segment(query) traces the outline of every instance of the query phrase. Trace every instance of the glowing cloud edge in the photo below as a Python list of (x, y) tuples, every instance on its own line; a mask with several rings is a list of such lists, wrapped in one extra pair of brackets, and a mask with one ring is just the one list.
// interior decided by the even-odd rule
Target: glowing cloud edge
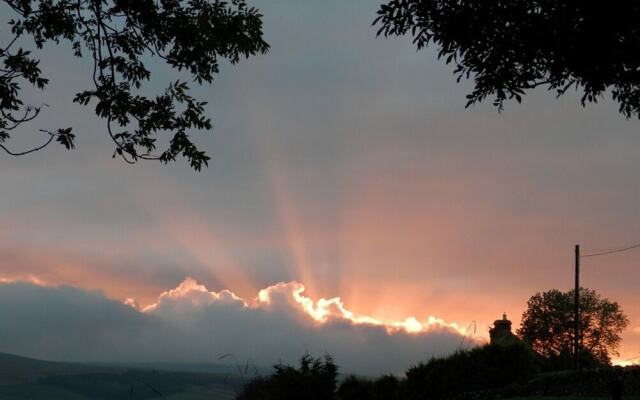
[[(229, 290), (211, 291), (191, 277), (186, 277), (180, 284), (173, 289), (162, 292), (158, 297), (157, 302), (141, 308), (137, 301), (130, 297), (120, 301), (125, 305), (145, 314), (153, 314), (158, 308), (164, 299), (188, 301), (190, 306), (205, 306), (218, 302), (236, 303), (240, 308), (255, 309), (268, 311), (274, 293), (284, 293), (290, 295), (290, 301), (309, 322), (320, 326), (331, 321), (340, 320), (356, 325), (365, 325), (383, 327), (389, 335), (401, 333), (418, 335), (440, 330), (447, 330), (460, 335), (470, 344), (479, 344), (486, 343), (486, 337), (471, 335), (457, 323), (448, 323), (441, 319), (430, 315), (426, 321), (421, 322), (417, 318), (410, 316), (401, 321), (384, 321), (368, 316), (357, 315), (345, 307), (340, 297), (336, 297), (329, 299), (322, 298), (316, 301), (304, 295), (305, 287), (302, 283), (294, 281), (276, 283), (259, 291), (257, 297), (251, 301), (246, 301)], [(30, 273), (27, 277), (15, 278), (0, 276), (0, 285), (7, 285), (21, 282), (43, 287), (58, 287), (59, 284), (45, 281)], [(629, 358), (617, 358), (612, 360), (612, 364), (621, 366), (634, 365), (640, 365), (638, 356)], [(640, 332), (640, 328), (636, 327), (632, 330), (636, 334)]]
[(355, 325), (370, 325), (384, 327), (388, 334), (403, 332), (410, 334), (420, 334), (435, 330), (450, 330), (465, 337), (469, 333), (455, 322), (450, 323), (431, 315), (424, 321), (419, 321), (416, 317), (410, 316), (401, 321), (383, 321), (373, 317), (364, 315), (358, 315), (346, 307), (340, 297), (334, 297), (329, 299), (321, 298), (316, 301), (309, 297), (304, 295), (306, 289), (304, 284), (296, 281), (280, 282), (260, 290), (256, 298), (250, 301), (241, 298), (231, 291), (226, 289), (217, 292), (211, 291), (191, 277), (186, 277), (177, 287), (161, 293), (157, 302), (140, 309), (134, 299), (128, 298), (123, 302), (145, 313), (152, 313), (157, 310), (164, 299), (186, 299), (194, 306), (206, 305), (215, 302), (230, 302), (237, 303), (242, 307), (258, 309), (265, 309), (270, 307), (274, 301), (274, 296), (280, 296), (279, 301), (285, 301), (296, 308), (313, 323), (322, 324), (332, 321), (345, 321)]

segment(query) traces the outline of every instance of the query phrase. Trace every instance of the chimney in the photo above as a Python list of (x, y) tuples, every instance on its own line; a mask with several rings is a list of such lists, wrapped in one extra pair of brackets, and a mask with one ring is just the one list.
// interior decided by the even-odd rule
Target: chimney
[(512, 322), (507, 319), (506, 313), (503, 313), (502, 319), (494, 320), (494, 327), (489, 330), (490, 336), (490, 343), (502, 345), (507, 344), (512, 344), (519, 339), (512, 333), (511, 328)]

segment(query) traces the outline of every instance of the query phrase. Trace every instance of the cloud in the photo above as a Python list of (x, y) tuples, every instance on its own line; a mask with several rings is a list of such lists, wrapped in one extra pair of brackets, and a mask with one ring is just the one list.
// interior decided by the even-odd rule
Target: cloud
[(154, 304), (140, 310), (134, 299), (129, 298), (122, 302), (110, 299), (100, 293), (67, 286), (49, 287), (30, 282), (0, 282), (0, 351), (50, 359), (76, 361), (135, 361), (214, 362), (221, 354), (232, 353), (240, 360), (251, 359), (258, 365), (270, 365), (280, 361), (293, 362), (306, 352), (318, 355), (326, 353), (333, 355), (343, 371), (370, 374), (403, 372), (410, 365), (435, 355), (442, 355), (455, 350), (461, 340), (460, 330), (453, 324), (447, 324), (434, 317), (422, 323), (411, 317), (404, 321), (386, 323), (350, 312), (339, 298), (314, 300), (304, 295), (304, 286), (297, 282), (280, 283), (261, 290), (255, 299), (245, 300), (226, 290), (212, 292), (191, 278), (187, 278), (176, 288), (162, 293)]

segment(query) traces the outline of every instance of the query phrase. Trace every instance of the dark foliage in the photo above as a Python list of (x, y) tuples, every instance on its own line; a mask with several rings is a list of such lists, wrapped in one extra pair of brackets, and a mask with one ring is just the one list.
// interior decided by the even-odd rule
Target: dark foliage
[(606, 3), (576, 0), (391, 0), (381, 6), (374, 24), (379, 26), (378, 34), (401, 36), (407, 34), (411, 35), (417, 48), (421, 49), (432, 43), (438, 47), (438, 56), (448, 63), (454, 63), (457, 80), (473, 77), (476, 87), (467, 97), (469, 106), (491, 96), (494, 104), (501, 110), (506, 99), (516, 99), (519, 103), (526, 90), (542, 85), (562, 96), (571, 87), (582, 91), (582, 103), (595, 102), (609, 91), (625, 117), (640, 116), (640, 3), (619, 1)]
[(466, 351), (462, 351), (445, 358), (435, 358), (411, 368), (406, 372), (406, 399), (410, 400), (427, 399), (450, 399), (467, 392), (471, 392), (507, 386), (519, 382), (524, 382), (531, 377), (535, 370), (534, 353), (525, 345), (520, 343), (507, 346), (493, 345), (487, 345)]
[(552, 398), (569, 396), (573, 398), (603, 398), (612, 399), (617, 393), (626, 396), (638, 396), (640, 392), (640, 367), (634, 367), (614, 367), (577, 371), (565, 371), (541, 374), (536, 376), (525, 384), (512, 385), (508, 387), (494, 389), (462, 396), (459, 400), (489, 400), (511, 398), (539, 397), (546, 396)]
[[(0, 50), (0, 148), (13, 155), (20, 155), (39, 150), (55, 140), (69, 149), (74, 147), (74, 135), (70, 128), (41, 131), (49, 137), (43, 145), (23, 152), (13, 152), (4, 144), (16, 128), (36, 118), (41, 110), (40, 106), (25, 105), (21, 97), (21, 87), (26, 83), (45, 90), (48, 81), (32, 51), (18, 46), (32, 41), (35, 48), (40, 49), (47, 43), (70, 42), (75, 57), (89, 56), (93, 61), (93, 87), (78, 92), (74, 101), (83, 105), (93, 104), (97, 115), (105, 120), (108, 133), (115, 144), (114, 157), (119, 156), (131, 163), (141, 159), (159, 160), (165, 164), (181, 155), (198, 171), (210, 158), (192, 142), (189, 135), (194, 131), (212, 130), (212, 123), (204, 114), (205, 103), (190, 96), (187, 82), (177, 81), (169, 84), (163, 92), (153, 96), (146, 96), (143, 86), (153, 75), (147, 64), (150, 59), (162, 60), (174, 70), (185, 70), (196, 83), (210, 83), (219, 69), (219, 58), (235, 63), (244, 57), (267, 51), (269, 46), (262, 38), (262, 20), (258, 11), (242, 0), (4, 0), (5, 5), (15, 13), (9, 23), (10, 39)], [(157, 142), (159, 137), (166, 137), (164, 145)]]
[(331, 357), (327, 356), (323, 358), (314, 358), (309, 355), (305, 355), (301, 359), (298, 368), (281, 364), (274, 366), (275, 372), (267, 377), (258, 377), (247, 384), (237, 398), (239, 400), (332, 400), (336, 400), (337, 373), (338, 369)]
[[(575, 361), (573, 351), (565, 347), (559, 354), (554, 354), (540, 355), (538, 364), (541, 371), (544, 372), (563, 371), (575, 369)], [(610, 365), (610, 360), (604, 361), (598, 358), (591, 352), (587, 350), (581, 350), (579, 354), (579, 360), (581, 368), (586, 369), (595, 369), (609, 367)]]
[(239, 400), (289, 400), (298, 399), (321, 400), (396, 400), (452, 399), (467, 393), (499, 388), (518, 383), (525, 383), (535, 371), (535, 356), (528, 346), (520, 343), (506, 346), (488, 345), (457, 353), (445, 358), (435, 358), (411, 368), (406, 372), (406, 378), (402, 379), (389, 375), (372, 380), (350, 376), (344, 380), (336, 391), (337, 368), (331, 358), (317, 359), (307, 356), (302, 358), (299, 368), (278, 365), (274, 374), (267, 377), (258, 377), (247, 384), (237, 398)]
[(347, 377), (339, 386), (337, 393), (340, 400), (398, 400), (403, 399), (403, 384), (397, 377), (390, 375), (386, 375), (374, 380), (370, 380), (358, 378), (354, 376)]
[[(517, 332), (520, 337), (532, 346), (535, 351), (548, 359), (548, 368), (552, 370), (563, 369), (571, 366), (572, 349), (574, 340), (574, 290), (563, 292), (554, 289), (543, 293), (538, 293), (530, 298), (522, 318), (521, 327)], [(618, 303), (602, 298), (593, 290), (580, 288), (580, 340), (583, 351), (581, 357), (585, 367), (593, 367), (603, 364), (609, 364), (611, 355), (617, 354), (616, 349), (621, 341), (620, 333), (628, 326), (629, 322)]]

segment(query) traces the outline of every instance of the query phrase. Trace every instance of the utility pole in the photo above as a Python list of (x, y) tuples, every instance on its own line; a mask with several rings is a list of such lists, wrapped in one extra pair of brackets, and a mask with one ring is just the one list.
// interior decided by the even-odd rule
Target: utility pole
[(574, 323), (574, 357), (575, 369), (578, 370), (580, 369), (579, 353), (580, 353), (580, 331), (579, 308), (579, 301), (580, 297), (579, 293), (580, 287), (579, 281), (580, 267), (580, 246), (575, 244), (575, 284)]

